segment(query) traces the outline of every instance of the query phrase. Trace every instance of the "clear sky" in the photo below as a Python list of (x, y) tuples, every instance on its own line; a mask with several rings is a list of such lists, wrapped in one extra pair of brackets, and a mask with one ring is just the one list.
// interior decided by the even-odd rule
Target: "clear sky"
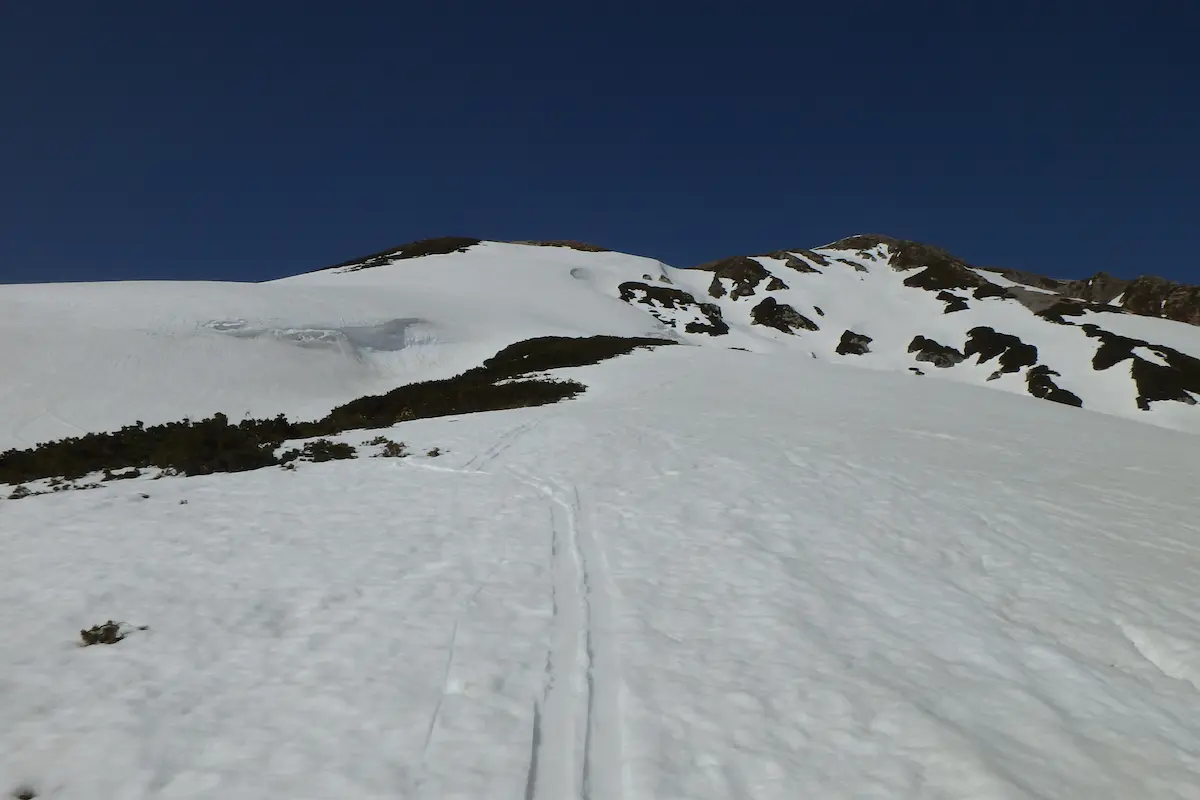
[(1102, 269), (1125, 277), (1147, 272), (1200, 283), (1195, 244), (1200, 197), (1200, 4), (1193, 1), (1005, 2), (682, 3), (441, 0), (434, 2), (68, 2), (6, 2), (0, 17), (0, 281), (163, 278), (259, 280), (313, 269), (411, 240), (445, 234), (501, 239), (571, 238), (656, 257), (681, 267), (727, 255), (817, 245), (857, 232), (879, 232), (941, 245), (972, 261), (1076, 278)]

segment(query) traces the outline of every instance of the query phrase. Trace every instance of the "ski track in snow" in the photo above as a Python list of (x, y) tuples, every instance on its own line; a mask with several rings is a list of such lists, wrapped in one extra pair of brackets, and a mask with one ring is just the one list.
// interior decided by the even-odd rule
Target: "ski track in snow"
[[(408, 442), (415, 455), (194, 478), (139, 479), (88, 491), (0, 502), (0, 624), (17, 646), (0, 649), (0, 794), (26, 784), (52, 800), (220, 798), (226, 800), (365, 798), (579, 800), (758, 800), (904, 798), (939, 800), (1200, 799), (1200, 599), (1200, 534), (1193, 483), (1200, 461), (1191, 441), (1169, 432), (989, 391), (806, 362), (781, 371), (773, 361), (679, 347), (618, 359), (580, 372), (590, 392), (561, 406), (407, 422), (387, 433)], [(150, 628), (113, 647), (79, 649), (70, 644), (78, 629), (112, 617)], [(357, 445), (378, 433), (364, 430), (342, 438)]]

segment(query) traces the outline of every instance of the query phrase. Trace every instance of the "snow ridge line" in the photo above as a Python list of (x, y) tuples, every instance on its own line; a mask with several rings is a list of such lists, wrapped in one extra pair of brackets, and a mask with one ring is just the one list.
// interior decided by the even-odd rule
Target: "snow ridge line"
[(561, 800), (572, 796), (585, 800), (620, 800), (624, 795), (625, 780), (621, 730), (619, 665), (611, 638), (613, 614), (604, 555), (588, 528), (580, 523), (580, 502), (577, 490), (551, 478), (547, 484), (511, 469), (510, 473), (551, 500), (552, 548), (556, 631), (554, 645), (548, 660), (548, 682), (538, 718), (540, 746), (534, 748), (535, 765), (530, 771), (534, 781), (528, 792), (529, 800)]

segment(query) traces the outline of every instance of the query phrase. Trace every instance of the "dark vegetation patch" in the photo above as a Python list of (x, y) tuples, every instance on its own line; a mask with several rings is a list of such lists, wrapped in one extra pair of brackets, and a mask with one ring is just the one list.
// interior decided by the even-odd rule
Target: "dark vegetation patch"
[(648, 306), (651, 314), (669, 327), (677, 327), (677, 322), (673, 315), (661, 313), (660, 309), (679, 310), (696, 309), (708, 322), (691, 321), (683, 327), (687, 333), (704, 333), (715, 336), (727, 334), (730, 327), (723, 321), (721, 309), (715, 304), (698, 302), (693, 295), (680, 289), (635, 282), (626, 282), (619, 286), (620, 298), (629, 303), (640, 303)]
[[(1137, 404), (1140, 409), (1149, 410), (1151, 401), (1173, 401), (1191, 405), (1197, 403), (1192, 394), (1200, 394), (1200, 360), (1171, 348), (1111, 333), (1093, 324), (1084, 324), (1079, 327), (1090, 337), (1099, 339), (1101, 344), (1093, 358), (1093, 369), (1105, 370), (1127, 359), (1132, 361), (1131, 374), (1138, 391)], [(1166, 366), (1141, 358), (1132, 352), (1135, 347), (1144, 347), (1154, 351), (1167, 362)]]
[(105, 470), (103, 476), (103, 481), (108, 482), (133, 479), (142, 476), (143, 472), (135, 467), (128, 470), (117, 472), (110, 470)]
[(463, 375), (473, 378), (476, 383), (487, 383), (504, 378), (511, 378), (530, 373), (562, 368), (589, 366), (642, 349), (677, 344), (669, 339), (625, 337), (600, 335), (588, 337), (562, 337), (552, 336), (532, 338), (508, 346), (492, 357), (484, 361), (482, 366), (468, 371)]
[(31, 449), (0, 452), (0, 482), (14, 485), (53, 476), (71, 479), (106, 470), (155, 467), (184, 475), (243, 471), (281, 464), (275, 453), (285, 441), (331, 436), (350, 430), (387, 427), (405, 420), (550, 404), (577, 396), (586, 388), (576, 381), (541, 378), (510, 379), (551, 369), (589, 365), (642, 348), (673, 344), (671, 340), (600, 336), (579, 338), (543, 337), (510, 345), (479, 366), (452, 378), (409, 384), (382, 395), (362, 397), (334, 409), (324, 419), (313, 422), (291, 422), (282, 415), (266, 420), (247, 419), (233, 425), (223, 413), (198, 422), (187, 420), (146, 427), (141, 421), (115, 432), (93, 433), (42, 444)]
[(796, 330), (818, 331), (819, 327), (812, 321), (802, 315), (791, 306), (787, 304), (777, 302), (774, 297), (767, 297), (754, 307), (751, 311), (752, 324), (761, 325), (774, 328), (790, 335)]
[(874, 340), (871, 337), (848, 330), (843, 333), (835, 352), (841, 355), (853, 354), (854, 355), (862, 355), (870, 352), (869, 343)]
[(982, 364), (999, 357), (1000, 373), (1016, 373), (1021, 367), (1032, 366), (1037, 363), (1038, 351), (1036, 346), (1024, 343), (1015, 335), (1000, 333), (989, 327), (981, 326), (971, 329), (968, 333), (968, 338), (963, 351), (966, 358), (978, 354), (977, 363)]
[(943, 313), (947, 314), (955, 312), (969, 309), (969, 305), (966, 299), (947, 291), (941, 291), (935, 298), (947, 304)]
[(952, 347), (941, 344), (924, 336), (918, 335), (909, 343), (908, 353), (916, 353), (915, 360), (931, 363), (938, 368), (949, 368), (962, 362), (966, 358), (963, 353)]
[(1053, 378), (1061, 375), (1044, 365), (1038, 365), (1028, 370), (1026, 375), (1027, 387), (1029, 394), (1040, 399), (1044, 399), (1076, 407), (1083, 407), (1083, 400), (1073, 393), (1057, 386)]
[(378, 436), (367, 442), (367, 446), (379, 447), (380, 451), (373, 457), (390, 458), (403, 458), (408, 456), (407, 445), (403, 442), (397, 442), (385, 436)]
[(532, 240), (530, 241), (521, 241), (513, 243), (535, 246), (554, 247), (563, 247), (585, 252), (612, 252), (611, 249), (588, 243), (572, 240)]
[(727, 294), (720, 281), (724, 279), (730, 280), (734, 285), (729, 297), (735, 300), (741, 297), (754, 295), (756, 287), (763, 281), (773, 276), (758, 260), (744, 256), (735, 256), (695, 267), (695, 269), (713, 273), (714, 277), (709, 289), (710, 296), (718, 298)]
[[(121, 623), (110, 620), (105, 623), (80, 631), (81, 646), (108, 645), (115, 644), (123, 640), (133, 628), (125, 626)], [(141, 631), (148, 630), (148, 626), (140, 626), (135, 629)]]
[(327, 439), (322, 438), (307, 442), (299, 449), (290, 450), (279, 456), (279, 462), (284, 465), (298, 460), (320, 463), (336, 460), (347, 460), (356, 458), (356, 450), (352, 445), (342, 442), (333, 442)]
[(447, 254), (455, 252), (464, 252), (471, 247), (480, 244), (483, 240), (464, 237), (440, 237), (416, 241), (363, 257), (353, 259), (325, 268), (326, 270), (341, 269), (356, 271), (382, 266), (397, 260), (408, 259), (431, 255)]

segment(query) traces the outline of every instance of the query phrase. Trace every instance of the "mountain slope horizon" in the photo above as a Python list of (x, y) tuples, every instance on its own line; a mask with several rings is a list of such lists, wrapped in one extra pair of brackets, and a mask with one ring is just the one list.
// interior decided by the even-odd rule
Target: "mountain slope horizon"
[(477, 366), (506, 346), (537, 336), (667, 337), (692, 346), (730, 348), (793, 359), (800, 357), (974, 384), (1191, 432), (1200, 432), (1200, 328), (1158, 316), (1190, 307), (1141, 293), (1138, 282), (1072, 282), (972, 266), (941, 248), (877, 235), (856, 235), (822, 246), (723, 259), (685, 269), (579, 242), (503, 243), (460, 237), (424, 240), (284, 279), (258, 284), (165, 281), (0, 286), (0, 330), (13, 345), (0, 359), (10, 382), (0, 401), (7, 429), (0, 431), (0, 447), (27, 446), (88, 431), (115, 430), (138, 420), (153, 424), (191, 416), (321, 418), (337, 405), (416, 381), (447, 378)]

